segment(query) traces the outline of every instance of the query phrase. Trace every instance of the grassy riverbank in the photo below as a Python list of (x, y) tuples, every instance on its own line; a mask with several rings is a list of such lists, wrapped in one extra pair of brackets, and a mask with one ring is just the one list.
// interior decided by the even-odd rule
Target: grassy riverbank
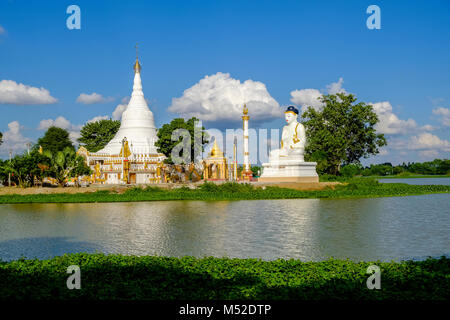
[[(296, 260), (285, 260), (265, 261), (253, 259), (205, 258), (200, 259), (191, 257), (177, 258), (146, 256), (141, 257), (82, 253), (66, 255), (48, 260), (21, 260), (9, 262), (0, 262), (0, 299), (152, 299), (159, 300), (182, 299), (288, 299), (312, 300), (323, 299), (360, 299), (443, 300), (448, 299), (450, 292), (450, 259), (444, 258), (396, 263), (374, 262), (353, 262), (346, 260), (329, 260), (321, 262), (303, 262)], [(366, 269), (374, 263), (381, 269), (381, 290), (369, 290), (366, 285), (367, 278)], [(78, 265), (81, 271), (81, 290), (70, 290), (65, 286), (69, 275), (65, 272), (70, 265)]]
[(419, 195), (435, 193), (450, 193), (450, 186), (434, 185), (383, 184), (372, 179), (361, 178), (350, 180), (345, 184), (327, 188), (323, 190), (308, 191), (268, 186), (263, 188), (248, 184), (228, 183), (219, 185), (211, 183), (202, 184), (194, 189), (183, 187), (168, 190), (159, 187), (131, 188), (122, 193), (118, 193), (113, 190), (103, 190), (94, 192), (82, 193), (28, 194), (22, 195), (16, 194), (0, 195), (0, 204), (13, 203), (68, 203), (101, 202), (125, 202), (171, 200), (242, 200), (275, 199), (318, 198), (353, 198)]

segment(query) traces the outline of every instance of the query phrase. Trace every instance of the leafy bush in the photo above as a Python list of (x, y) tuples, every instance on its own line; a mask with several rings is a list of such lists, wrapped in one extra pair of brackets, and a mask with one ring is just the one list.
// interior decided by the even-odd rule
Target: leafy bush
[(349, 164), (342, 167), (339, 173), (343, 176), (346, 177), (352, 177), (361, 173), (363, 169), (361, 165), (359, 164)]
[[(274, 299), (314, 300), (329, 299), (340, 299), (377, 300), (381, 299), (400, 300), (447, 300), (450, 293), (450, 259), (444, 257), (422, 261), (390, 262), (354, 262), (347, 260), (330, 260), (319, 262), (302, 262), (294, 259), (286, 260), (265, 261), (254, 259), (204, 258), (200, 259), (191, 257), (175, 258), (147, 256), (128, 256), (80, 253), (61, 256), (48, 260), (20, 260), (0, 263), (0, 299), (88, 299), (92, 300), (105, 299), (123, 299), (127, 300), (142, 299), (167, 300), (176, 299), (206, 299), (210, 300), (223, 299), (249, 299), (253, 300)], [(366, 284), (368, 266), (373, 264), (380, 266), (382, 277), (382, 290), (368, 290)], [(81, 270), (81, 290), (69, 290), (66, 286), (68, 275), (66, 271), (69, 265), (78, 265)]]
[(221, 184), (217, 184), (209, 182), (206, 182), (198, 186), (198, 189), (204, 192), (223, 193), (221, 192), (230, 193), (239, 193), (243, 192), (246, 193), (251, 192), (255, 189), (254, 186), (248, 183), (244, 183), (228, 182)]
[(138, 194), (142, 192), (147, 189), (143, 189), (143, 188), (138, 186), (134, 186), (134, 187), (129, 188), (124, 192), (127, 194)]
[(209, 182), (206, 182), (200, 185), (199, 185), (198, 189), (202, 191), (209, 192), (217, 192), (219, 190), (219, 186), (217, 184)]
[(320, 175), (319, 178), (321, 182), (328, 182), (339, 181), (337, 180), (341, 179), (345, 180), (345, 178), (340, 177), (336, 175), (324, 174), (322, 175)]

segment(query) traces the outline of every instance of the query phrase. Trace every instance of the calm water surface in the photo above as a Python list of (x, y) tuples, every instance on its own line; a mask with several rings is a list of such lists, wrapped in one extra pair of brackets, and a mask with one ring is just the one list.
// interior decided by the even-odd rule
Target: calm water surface
[(280, 258), (297, 258), (309, 261), (316, 261), (332, 257), (356, 260), (398, 260), (450, 254), (450, 194), (434, 194), (433, 195), (366, 199), (309, 199), (241, 201), (173, 201), (125, 203), (69, 204), (38, 204), (0, 205), (0, 258), (4, 260), (16, 259), (22, 256), (30, 258), (46, 258), (71, 252), (96, 252), (147, 255), (181, 256), (188, 255), (200, 257), (207, 256), (273, 259)]
[(384, 183), (403, 183), (415, 185), (450, 185), (450, 178), (411, 178), (401, 179), (403, 178), (396, 179), (392, 178), (394, 179), (379, 179), (379, 182)]

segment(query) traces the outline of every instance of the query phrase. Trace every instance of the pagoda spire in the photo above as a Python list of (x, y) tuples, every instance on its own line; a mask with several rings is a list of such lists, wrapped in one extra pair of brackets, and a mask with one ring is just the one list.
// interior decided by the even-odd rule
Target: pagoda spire
[(141, 66), (138, 59), (138, 45), (137, 43), (135, 47), (136, 49), (136, 61), (133, 68), (134, 68), (135, 73), (134, 77), (134, 81), (133, 88), (132, 97), (135, 96), (143, 96), (142, 88), (141, 75), (140, 77)]
[(138, 44), (135, 45), (136, 51), (136, 61), (133, 68), (135, 72), (136, 73), (140, 73), (141, 67), (141, 66), (138, 59)]
[(220, 149), (217, 143), (217, 141), (218, 140), (214, 139), (214, 143), (212, 148), (211, 151), (210, 156), (213, 157), (222, 157), (224, 156), (223, 153)]
[(119, 155), (123, 147), (123, 139), (126, 138), (129, 143), (129, 147), (131, 154), (141, 153), (139, 150), (148, 150), (146, 154), (158, 154), (157, 147), (153, 144), (157, 141), (157, 137), (153, 114), (149, 108), (145, 99), (143, 91), (140, 71), (141, 71), (136, 44), (136, 61), (134, 65), (134, 75), (133, 88), (130, 99), (126, 108), (122, 114), (120, 127), (114, 138), (101, 150), (97, 153)]

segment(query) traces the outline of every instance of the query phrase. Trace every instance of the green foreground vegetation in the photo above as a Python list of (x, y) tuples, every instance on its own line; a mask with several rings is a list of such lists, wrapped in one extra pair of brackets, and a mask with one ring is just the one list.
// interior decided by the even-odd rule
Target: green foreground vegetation
[[(257, 259), (203, 258), (186, 257), (180, 258), (145, 256), (129, 256), (77, 253), (53, 258), (49, 260), (27, 260), (23, 259), (9, 262), (0, 262), (0, 299), (86, 299), (90, 300), (109, 299), (131, 300), (136, 299), (168, 300), (174, 299), (285, 299), (318, 300), (322, 299), (403, 300), (446, 300), (450, 294), (450, 259), (444, 257), (422, 261), (386, 262), (356, 262), (332, 259), (320, 262), (302, 262), (295, 259), (267, 261)], [(375, 263), (381, 270), (381, 290), (367, 289), (367, 268)], [(67, 268), (72, 265), (80, 266), (81, 289), (69, 290), (66, 285), (68, 277)]]
[(412, 185), (396, 183), (392, 184), (379, 183), (375, 180), (364, 178), (350, 180), (345, 184), (316, 191), (304, 191), (287, 188), (275, 187), (256, 187), (250, 184), (228, 183), (219, 185), (212, 183), (205, 183), (200, 185), (195, 189), (191, 189), (186, 186), (169, 190), (158, 187), (149, 186), (145, 188), (135, 187), (129, 189), (122, 193), (117, 193), (113, 190), (103, 190), (94, 192), (70, 194), (66, 193), (19, 195), (0, 195), (0, 204), (13, 203), (72, 203), (95, 202), (124, 202), (170, 200), (250, 200), (273, 199), (320, 198), (348, 198), (381, 197), (417, 195), (436, 193), (450, 193), (450, 185)]

